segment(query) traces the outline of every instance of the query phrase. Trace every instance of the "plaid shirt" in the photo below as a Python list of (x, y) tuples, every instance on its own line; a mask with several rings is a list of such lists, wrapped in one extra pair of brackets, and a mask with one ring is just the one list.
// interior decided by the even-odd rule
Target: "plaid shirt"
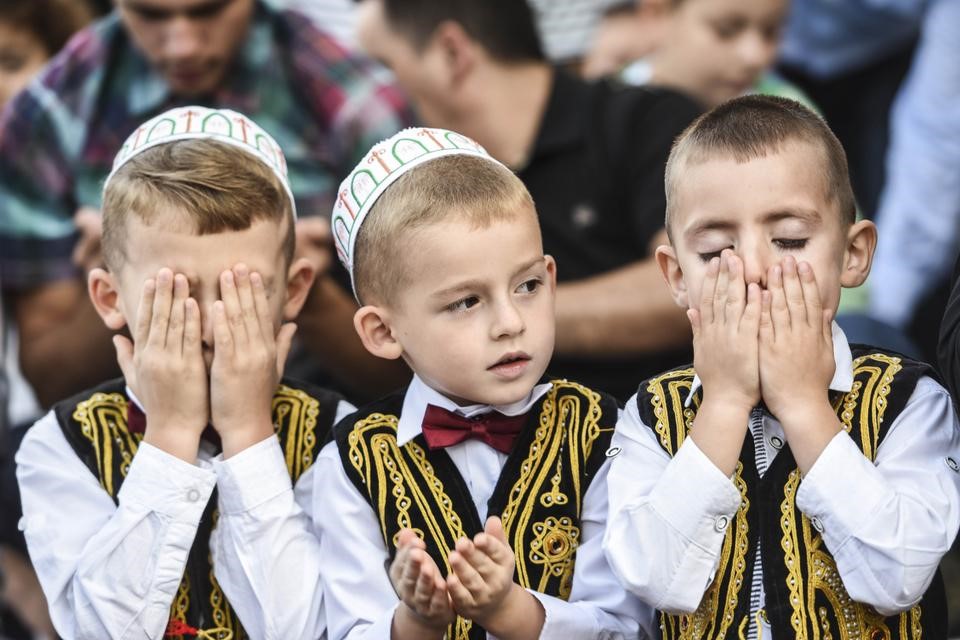
[(163, 79), (135, 47), (115, 13), (78, 34), (27, 89), (16, 97), (0, 117), (0, 280), (8, 289), (24, 289), (77, 274), (70, 257), (77, 235), (71, 218), (80, 206), (100, 207), (102, 184), (123, 141), (141, 123), (166, 109), (189, 104), (234, 109), (252, 118), (278, 141), (286, 156), (292, 188), (300, 215), (329, 215), (339, 183), (373, 144), (410, 124), (410, 114), (398, 90), (380, 79), (372, 66), (354, 57), (300, 14), (272, 9), (261, 2), (231, 71), (215, 94), (205, 99), (183, 99), (171, 94)]

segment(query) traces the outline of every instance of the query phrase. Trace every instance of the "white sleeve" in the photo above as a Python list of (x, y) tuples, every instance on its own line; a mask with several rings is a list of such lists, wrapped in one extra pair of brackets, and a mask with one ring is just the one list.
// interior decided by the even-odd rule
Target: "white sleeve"
[[(218, 477), (220, 519), (211, 537), (211, 548), (217, 580), (249, 635), (254, 638), (289, 640), (300, 638), (312, 639), (324, 637), (325, 623), (319, 541), (311, 523), (316, 466), (311, 466), (298, 480), (296, 489), (292, 486), (287, 465), (277, 437), (273, 436), (226, 460), (218, 457), (213, 464)], [(339, 401), (335, 422), (355, 410), (349, 402)]]
[(312, 519), (320, 541), (320, 554), (324, 575), (328, 637), (332, 640), (375, 640), (390, 640), (393, 615), (399, 600), (388, 577), (389, 554), (383, 539), (380, 525), (372, 508), (348, 478), (342, 466), (336, 442), (330, 442), (322, 451), (314, 466), (313, 502)]
[(48, 601), (53, 622), (60, 636), (77, 639), (132, 638), (162, 639), (168, 621), (171, 604), (177, 591), (200, 519), (216, 482), (214, 472), (187, 463), (148, 444), (141, 443), (119, 492), (117, 505), (71, 448), (51, 411), (29, 430), (15, 458), (24, 514), (21, 524), (33, 564)]
[(902, 413), (894, 421), (878, 450), (875, 464), (868, 459), (844, 432), (835, 436), (799, 485), (797, 505), (814, 522), (835, 560), (846, 590), (853, 599), (873, 606), (884, 616), (908, 609), (921, 599), (932, 579), (942, 556), (950, 549), (960, 523), (960, 427), (948, 392), (931, 379), (922, 377)]
[[(325, 628), (322, 607), (322, 591), (318, 541), (311, 530), (309, 519), (295, 500), (290, 477), (277, 436), (271, 437), (226, 460), (215, 460), (214, 466), (218, 479), (220, 518), (210, 540), (216, 578), (250, 637), (272, 640), (314, 639), (323, 636)], [(301, 480), (311, 480), (309, 468)]]
[(612, 448), (621, 450), (613, 457), (608, 480), (610, 514), (604, 539), (604, 548), (611, 567), (625, 587), (658, 610), (669, 612), (693, 612), (699, 605), (705, 591), (713, 579), (726, 530), (740, 505), (741, 495), (732, 482), (703, 453), (690, 438), (686, 438), (672, 460), (659, 445), (652, 430), (642, 423), (634, 397), (628, 402), (613, 439)]
[(660, 634), (653, 628), (654, 611), (622, 588), (603, 554), (602, 540), (608, 514), (607, 481), (610, 465), (608, 461), (601, 468), (593, 480), (584, 497), (581, 515), (581, 542), (576, 553), (576, 559), (569, 602), (531, 590), (529, 592), (540, 601), (545, 611), (545, 621), (540, 637), (545, 640), (585, 640), (615, 638), (637, 638), (638, 628), (644, 631), (643, 637), (657, 638)]

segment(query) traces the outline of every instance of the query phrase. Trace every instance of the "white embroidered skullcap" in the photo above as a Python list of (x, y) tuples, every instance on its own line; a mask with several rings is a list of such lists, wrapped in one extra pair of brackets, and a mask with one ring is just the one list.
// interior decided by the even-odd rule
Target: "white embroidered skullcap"
[(296, 219), (296, 206), (287, 175), (287, 165), (282, 151), (276, 141), (252, 120), (240, 113), (226, 109), (213, 109), (196, 106), (188, 106), (169, 110), (151, 119), (139, 127), (128, 137), (115, 157), (112, 169), (104, 184), (104, 189), (119, 169), (131, 159), (146, 150), (160, 145), (183, 140), (198, 139), (209, 139), (231, 145), (245, 151), (267, 165), (280, 181), (290, 201), (294, 219)]
[(500, 164), (477, 143), (463, 135), (442, 129), (422, 128), (408, 128), (375, 145), (341, 184), (334, 207), (331, 222), (338, 257), (350, 274), (351, 282), (355, 295), (354, 264), (356, 239), (362, 224), (376, 201), (393, 182), (414, 167), (438, 158), (456, 155), (474, 156)]

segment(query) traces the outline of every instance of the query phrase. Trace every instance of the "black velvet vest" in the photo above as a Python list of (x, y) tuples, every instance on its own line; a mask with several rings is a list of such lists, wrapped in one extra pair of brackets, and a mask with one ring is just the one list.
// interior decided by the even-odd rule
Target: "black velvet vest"
[[(565, 380), (556, 380), (548, 393), (530, 409), (527, 422), (505, 464), (488, 504), (488, 516), (499, 515), (516, 558), (515, 580), (523, 587), (564, 599), (569, 598), (576, 554), (581, 534), (581, 503), (590, 483), (602, 464), (617, 420), (616, 400)], [(402, 391), (366, 407), (338, 425), (335, 433), (345, 472), (374, 510), (391, 557), (396, 551), (396, 538), (402, 528), (413, 528), (426, 543), (427, 550), (445, 576), (451, 570), (446, 557), (461, 536), (471, 537), (484, 529), (465, 482), (445, 450), (429, 450), (421, 434), (401, 447), (397, 443), (397, 428), (404, 397)], [(485, 630), (459, 617), (447, 631), (448, 640), (485, 639)]]
[[(104, 490), (117, 502), (117, 496), (143, 435), (127, 431), (127, 398), (123, 379), (116, 379), (58, 404), (54, 409), (64, 435), (78, 456), (98, 479)], [(206, 638), (222, 640), (240, 640), (248, 637), (214, 577), (209, 548), (209, 536), (218, 519), (216, 489), (205, 509), (189, 554), (183, 577), (171, 606), (167, 638), (183, 640), (185, 636), (173, 633), (184, 625), (198, 629)], [(335, 393), (285, 379), (278, 388), (273, 400), (273, 420), (293, 483), (311, 466), (331, 431), (340, 397)]]
[[(660, 614), (664, 639), (743, 638), (750, 624), (750, 594), (758, 540), (761, 546), (765, 607), (761, 615), (767, 615), (775, 639), (798, 638), (822, 640), (938, 639), (946, 637), (947, 614), (942, 580), (939, 572), (918, 606), (895, 616), (883, 617), (870, 606), (853, 601), (845, 589), (833, 557), (810, 519), (798, 509), (795, 498), (802, 477), (788, 445), (782, 448), (761, 479), (757, 473), (752, 436), (747, 434), (733, 480), (742, 497), (741, 505), (726, 532), (715, 577), (696, 611), (689, 615)], [(869, 460), (873, 460), (892, 423), (903, 409), (921, 376), (934, 374), (928, 366), (894, 354), (852, 345), (854, 378), (850, 393), (831, 393), (832, 404), (846, 432)], [(654, 431), (662, 448), (672, 456), (677, 452), (693, 422), (701, 402), (702, 390), (695, 392), (689, 407), (683, 407), (695, 377), (693, 369), (679, 369), (651, 379), (641, 385), (637, 398), (641, 419)]]

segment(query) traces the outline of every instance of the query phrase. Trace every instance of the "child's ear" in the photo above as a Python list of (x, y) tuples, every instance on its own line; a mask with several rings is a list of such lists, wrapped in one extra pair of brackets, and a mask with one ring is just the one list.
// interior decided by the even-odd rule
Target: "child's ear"
[(840, 281), (841, 286), (849, 288), (859, 286), (866, 280), (871, 268), (873, 256), (877, 243), (877, 229), (874, 223), (868, 220), (862, 220), (853, 224), (847, 232), (846, 244)]
[(299, 314), (315, 281), (316, 271), (311, 261), (305, 258), (298, 258), (293, 261), (288, 270), (286, 287), (287, 291), (286, 301), (283, 308), (283, 316), (285, 321), (295, 320)]
[(127, 323), (122, 307), (117, 280), (115, 275), (101, 268), (93, 268), (89, 274), (88, 279), (88, 294), (97, 312), (107, 327), (112, 330), (122, 329)]
[(683, 273), (674, 249), (671, 245), (666, 244), (658, 246), (655, 252), (655, 257), (665, 281), (671, 290), (672, 296), (677, 305), (685, 309), (689, 308), (689, 303), (686, 284), (684, 280)]
[(555, 293), (557, 284), (557, 268), (555, 259), (550, 255), (545, 255), (546, 266), (548, 282), (547, 283), (551, 291)]
[(354, 326), (366, 350), (377, 357), (393, 360), (402, 356), (403, 348), (393, 335), (389, 320), (389, 312), (383, 307), (372, 305), (366, 305), (358, 309), (354, 316)]

